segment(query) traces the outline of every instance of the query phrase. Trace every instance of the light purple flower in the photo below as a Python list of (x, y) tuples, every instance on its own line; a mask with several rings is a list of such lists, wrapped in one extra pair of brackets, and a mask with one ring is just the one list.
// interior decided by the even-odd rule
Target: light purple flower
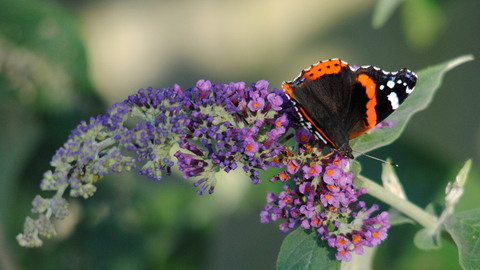
[(298, 160), (294, 159), (293, 159), (289, 161), (287, 165), (287, 172), (291, 174), (295, 174), (299, 169), (300, 164)]
[(322, 171), (322, 168), (320, 164), (316, 163), (315, 163), (313, 167), (312, 167), (305, 165), (303, 167), (303, 174), (305, 179), (311, 178), (314, 177), (318, 177)]
[(283, 108), (281, 106), (283, 103), (283, 99), (278, 95), (274, 93), (271, 93), (267, 95), (267, 100), (271, 105), (273, 110), (278, 111), (279, 111)]
[(248, 104), (248, 108), (253, 112), (264, 109), (265, 101), (263, 98), (259, 97), (252, 99)]
[(328, 184), (333, 184), (335, 180), (341, 176), (342, 172), (342, 170), (338, 167), (334, 165), (328, 165), (325, 169), (325, 171), (323, 175), (323, 181)]
[(303, 128), (302, 128), (295, 130), (295, 133), (294, 137), (295, 141), (301, 143), (301, 144), (305, 144), (311, 142), (313, 139), (313, 137), (311, 133), (307, 130)]

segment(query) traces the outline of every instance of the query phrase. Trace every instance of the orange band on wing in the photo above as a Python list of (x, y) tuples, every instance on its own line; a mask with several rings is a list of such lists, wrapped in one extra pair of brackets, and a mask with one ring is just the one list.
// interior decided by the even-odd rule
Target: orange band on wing
[(289, 97), (289, 98), (293, 98), (293, 89), (291, 87), (289, 82), (283, 82), (282, 85), (282, 87), (284, 91)]
[(377, 115), (375, 109), (376, 104), (377, 106), (376, 91), (376, 84), (369, 76), (365, 74), (360, 74), (356, 80), (360, 83), (365, 87), (367, 96), (368, 96), (369, 100), (366, 105), (366, 123), (364, 123), (364, 126), (368, 129), (373, 128), (377, 123)]
[(306, 81), (310, 81), (315, 80), (323, 76), (324, 75), (332, 74), (336, 74), (340, 73), (342, 67), (346, 67), (348, 65), (345, 63), (338, 59), (332, 59), (334, 60), (323, 61), (311, 66), (309, 69), (303, 71), (301, 75), (302, 78), (305, 78)]

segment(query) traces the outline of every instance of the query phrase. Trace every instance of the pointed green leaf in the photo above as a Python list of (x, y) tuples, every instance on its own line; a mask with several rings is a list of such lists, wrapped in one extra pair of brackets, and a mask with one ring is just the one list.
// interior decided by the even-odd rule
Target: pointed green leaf
[(376, 3), (374, 11), (372, 18), (372, 27), (377, 29), (382, 27), (386, 22), (393, 14), (400, 4), (406, 0), (378, 0)]
[(306, 230), (300, 227), (299, 227), (288, 235), (285, 239), (282, 245), (277, 262), (277, 269), (282, 270), (287, 270), (285, 269), (294, 270), (292, 269), (298, 270), (317, 269), (321, 270), (340, 269), (340, 261), (336, 260), (335, 256), (335, 252), (332, 248), (328, 247), (327, 241), (319, 239), (319, 234), (314, 230)]
[(454, 206), (458, 203), (464, 192), (464, 186), (466, 182), (468, 174), (470, 170), (471, 166), (471, 160), (467, 160), (467, 161), (460, 171), (453, 183), (449, 182), (446, 189), (445, 204), (445, 209), (440, 217), (439, 222), (441, 223), (445, 217), (454, 212)]
[(468, 159), (462, 168), (457, 176), (455, 181), (459, 187), (463, 187), (465, 184), (471, 167), (472, 161), (471, 159)]
[(391, 160), (387, 158), (386, 162), (388, 162), (382, 165), (382, 173), (381, 177), (383, 185), (385, 188), (401, 198), (407, 200), (407, 198), (402, 185), (395, 172), (394, 166), (390, 165)]
[(458, 247), (460, 264), (463, 269), (480, 269), (480, 251), (480, 209), (473, 210), (455, 214), (449, 215), (443, 224), (452, 237)]
[(465, 55), (432, 67), (424, 69), (418, 73), (418, 82), (414, 91), (396, 111), (385, 120), (394, 122), (394, 127), (390, 129), (391, 128), (386, 127), (372, 131), (370, 134), (365, 134), (351, 141), (350, 144), (354, 150), (364, 153), (391, 143), (399, 137), (411, 116), (415, 113), (426, 108), (432, 100), (434, 94), (441, 84), (443, 77), (446, 72), (463, 63), (473, 60), (473, 55)]

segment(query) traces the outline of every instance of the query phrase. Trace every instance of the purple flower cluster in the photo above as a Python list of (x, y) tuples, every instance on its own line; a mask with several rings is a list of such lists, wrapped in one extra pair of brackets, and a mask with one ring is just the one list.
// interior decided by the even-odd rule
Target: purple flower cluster
[(354, 177), (353, 173), (348, 171), (349, 160), (337, 153), (333, 152), (321, 155), (322, 145), (312, 147), (320, 142), (314, 142), (313, 136), (304, 129), (297, 129), (294, 137), (299, 145), (297, 153), (287, 152), (283, 161), (286, 165), (286, 169), (270, 179), (273, 183), (278, 180), (285, 182), (292, 178), (294, 187), (284, 184), (284, 191), (277, 195), (269, 192), (267, 196), (267, 203), (260, 215), (262, 223), (282, 219), (286, 219), (279, 227), (282, 232), (286, 232), (298, 225), (306, 229), (315, 228), (328, 243), (332, 247), (337, 249), (337, 259), (347, 261), (351, 260), (351, 252), (358, 254), (363, 254), (363, 246), (371, 247), (377, 245), (387, 237), (386, 231), (390, 226), (388, 220), (388, 212), (383, 212), (375, 217), (371, 217), (372, 212), (379, 209), (377, 205), (367, 209), (364, 202), (357, 200), (359, 195), (366, 193), (364, 188), (356, 189), (352, 181)]
[(69, 185), (71, 189), (70, 195), (75, 197), (80, 196), (87, 198), (93, 195), (97, 188), (92, 184), (102, 178), (111, 171), (119, 173), (125, 169), (128, 171), (135, 166), (135, 160), (127, 156), (123, 156), (119, 147), (115, 145), (117, 141), (111, 136), (126, 129), (123, 125), (130, 111), (128, 107), (119, 103), (113, 105), (106, 115), (90, 119), (90, 123), (83, 121), (72, 132), (67, 142), (57, 151), (50, 164), (56, 168), (55, 172), (49, 171), (46, 172), (40, 186), (44, 190), (55, 190), (63, 192)]
[[(357, 196), (366, 193), (365, 189), (357, 190), (352, 182), (354, 175), (349, 170), (349, 160), (334, 152), (322, 154), (323, 144), (298, 125), (295, 111), (284, 93), (276, 88), (272, 91), (268, 91), (269, 83), (263, 80), (246, 87), (245, 83), (216, 84), (201, 79), (195, 86), (184, 91), (177, 84), (172, 88), (141, 89), (122, 103), (113, 105), (106, 115), (90, 119), (89, 123), (83, 122), (73, 131), (68, 140), (56, 153), (51, 163), (55, 170), (45, 173), (40, 187), (45, 190), (57, 190), (56, 195), (52, 199), (35, 198), (32, 211), (39, 214), (38, 220), (27, 218), (24, 233), (16, 236), (22, 246), (40, 246), (42, 242), (37, 235), (54, 236), (56, 232), (50, 220), (52, 216), (61, 219), (68, 214), (67, 203), (62, 197), (65, 190), (70, 186), (70, 195), (88, 198), (96, 191), (94, 183), (110, 172), (119, 172), (133, 168), (140, 162), (144, 163), (139, 173), (160, 181), (164, 169), (169, 176), (175, 159), (184, 178), (199, 177), (194, 185), (200, 195), (207, 191), (213, 193), (217, 181), (215, 174), (221, 170), (228, 172), (241, 167), (256, 185), (261, 182), (260, 173), (273, 166), (284, 170), (270, 178), (271, 182), (279, 181), (291, 183), (294, 187), (284, 186), (285, 191), (277, 195), (268, 193), (267, 204), (261, 213), (261, 221), (265, 222), (286, 219), (279, 227), (283, 233), (298, 225), (306, 229), (315, 228), (330, 245), (338, 250), (337, 258), (349, 261), (351, 252), (363, 253), (363, 246), (375, 246), (385, 239), (389, 225), (388, 216), (385, 212), (375, 217), (370, 216), (378, 207), (365, 208), (365, 203), (358, 201)], [(142, 120), (129, 129), (123, 125), (129, 115), (138, 117)], [(285, 144), (292, 137), (297, 143), (288, 149)], [(176, 145), (182, 148), (172, 156), (169, 151)], [(123, 155), (124, 149), (136, 154), (135, 158)]]
[[(222, 169), (227, 172), (238, 167), (240, 161), (244, 164), (243, 168), (255, 184), (260, 183), (259, 170), (265, 170), (270, 166), (283, 166), (272, 161), (284, 147), (277, 142), (278, 137), (285, 132), (287, 123), (286, 116), (278, 116), (285, 98), (282, 92), (277, 89), (273, 93), (268, 92), (268, 82), (263, 80), (253, 84), (251, 88), (246, 88), (243, 82), (216, 85), (208, 81), (200, 80), (195, 87), (183, 92), (178, 85), (171, 89), (149, 88), (129, 97), (124, 104), (129, 107), (133, 115), (146, 119), (147, 123), (138, 123), (132, 130), (124, 130), (116, 135), (116, 139), (121, 145), (137, 154), (137, 161), (148, 160), (139, 173), (157, 180), (161, 180), (163, 168), (167, 170), (167, 176), (174, 164), (169, 153), (171, 148), (176, 144), (189, 152), (179, 151), (173, 156), (177, 158), (179, 167), (185, 178), (200, 177), (195, 186), (203, 185), (198, 191), (200, 195), (209, 187), (209, 193), (213, 193), (216, 182), (215, 173)], [(278, 124), (277, 117), (283, 121)], [(268, 131), (268, 136), (261, 132)]]
[[(184, 122), (188, 132), (179, 142), (181, 148), (189, 150), (191, 154), (178, 151), (175, 155), (178, 159), (179, 169), (184, 172), (184, 178), (193, 177), (202, 177), (193, 185), (197, 186), (202, 185), (197, 193), (202, 194), (208, 187), (210, 195), (214, 190), (216, 179), (214, 173), (221, 169), (228, 172), (237, 168), (239, 163), (243, 163), (243, 169), (251, 178), (254, 184), (260, 183), (259, 170), (267, 170), (269, 166), (282, 166), (272, 160), (285, 148), (277, 142), (277, 138), (286, 131), (285, 127), (288, 123), (285, 116), (278, 116), (284, 102), (283, 93), (276, 89), (273, 93), (268, 92), (268, 82), (262, 80), (252, 85), (252, 88), (246, 88), (244, 83), (219, 84), (215, 85), (208, 81), (201, 80), (197, 83), (197, 87), (187, 90), (186, 94), (191, 102), (190, 110), (192, 110), (191, 117)], [(285, 119), (282, 123), (276, 124), (277, 119)]]
[[(283, 123), (273, 127), (284, 102), (283, 93), (277, 89), (273, 93), (268, 92), (268, 82), (262, 80), (252, 85), (252, 88), (246, 88), (243, 82), (216, 85), (208, 81), (200, 80), (195, 87), (182, 92), (178, 84), (172, 89), (148, 88), (146, 91), (142, 89), (135, 95), (130, 96), (124, 103), (132, 109), (132, 115), (141, 116), (149, 120), (145, 123), (140, 123), (133, 129), (117, 135), (117, 140), (129, 150), (137, 152), (137, 161), (149, 160), (139, 172), (153, 179), (161, 180), (161, 171), (166, 167), (168, 175), (173, 164), (169, 152), (175, 143), (189, 152), (178, 151), (174, 156), (178, 159), (178, 164), (184, 178), (201, 177), (194, 186), (203, 185), (198, 191), (200, 195), (209, 187), (209, 193), (213, 193), (216, 182), (215, 173), (222, 169), (227, 172), (238, 167), (239, 162), (244, 164), (243, 169), (252, 179), (253, 183), (260, 183), (259, 170), (264, 170), (277, 164), (271, 160), (284, 148), (275, 140), (286, 131), (285, 127), (288, 123), (285, 116), (281, 117)], [(268, 136), (259, 136), (260, 130), (269, 130)]]
[(130, 109), (126, 105), (116, 103), (112, 107), (105, 116), (92, 117), (88, 123), (83, 121), (73, 130), (66, 143), (57, 151), (50, 164), (55, 167), (55, 171), (47, 171), (40, 185), (41, 189), (56, 191), (55, 195), (47, 200), (38, 195), (33, 202), (32, 212), (40, 214), (38, 219), (27, 218), (24, 227), (24, 233), (17, 236), (17, 240), (22, 246), (31, 247), (41, 246), (43, 242), (38, 238), (39, 234), (48, 238), (56, 235), (55, 229), (50, 219), (53, 215), (56, 219), (63, 219), (68, 213), (68, 203), (62, 196), (68, 187), (70, 187), (70, 195), (74, 197), (80, 196), (86, 198), (92, 196), (97, 189), (93, 184), (111, 171), (119, 173), (135, 167), (135, 159), (123, 155), (115, 138), (117, 134), (124, 131), (123, 122), (127, 119)]

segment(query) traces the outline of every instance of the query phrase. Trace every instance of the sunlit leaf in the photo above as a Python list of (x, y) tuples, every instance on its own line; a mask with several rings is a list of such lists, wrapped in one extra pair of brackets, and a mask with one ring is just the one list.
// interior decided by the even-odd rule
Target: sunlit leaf
[(459, 252), (459, 261), (463, 269), (480, 269), (480, 251), (480, 209), (477, 209), (448, 216), (444, 223), (446, 230), (450, 233), (458, 248)]

